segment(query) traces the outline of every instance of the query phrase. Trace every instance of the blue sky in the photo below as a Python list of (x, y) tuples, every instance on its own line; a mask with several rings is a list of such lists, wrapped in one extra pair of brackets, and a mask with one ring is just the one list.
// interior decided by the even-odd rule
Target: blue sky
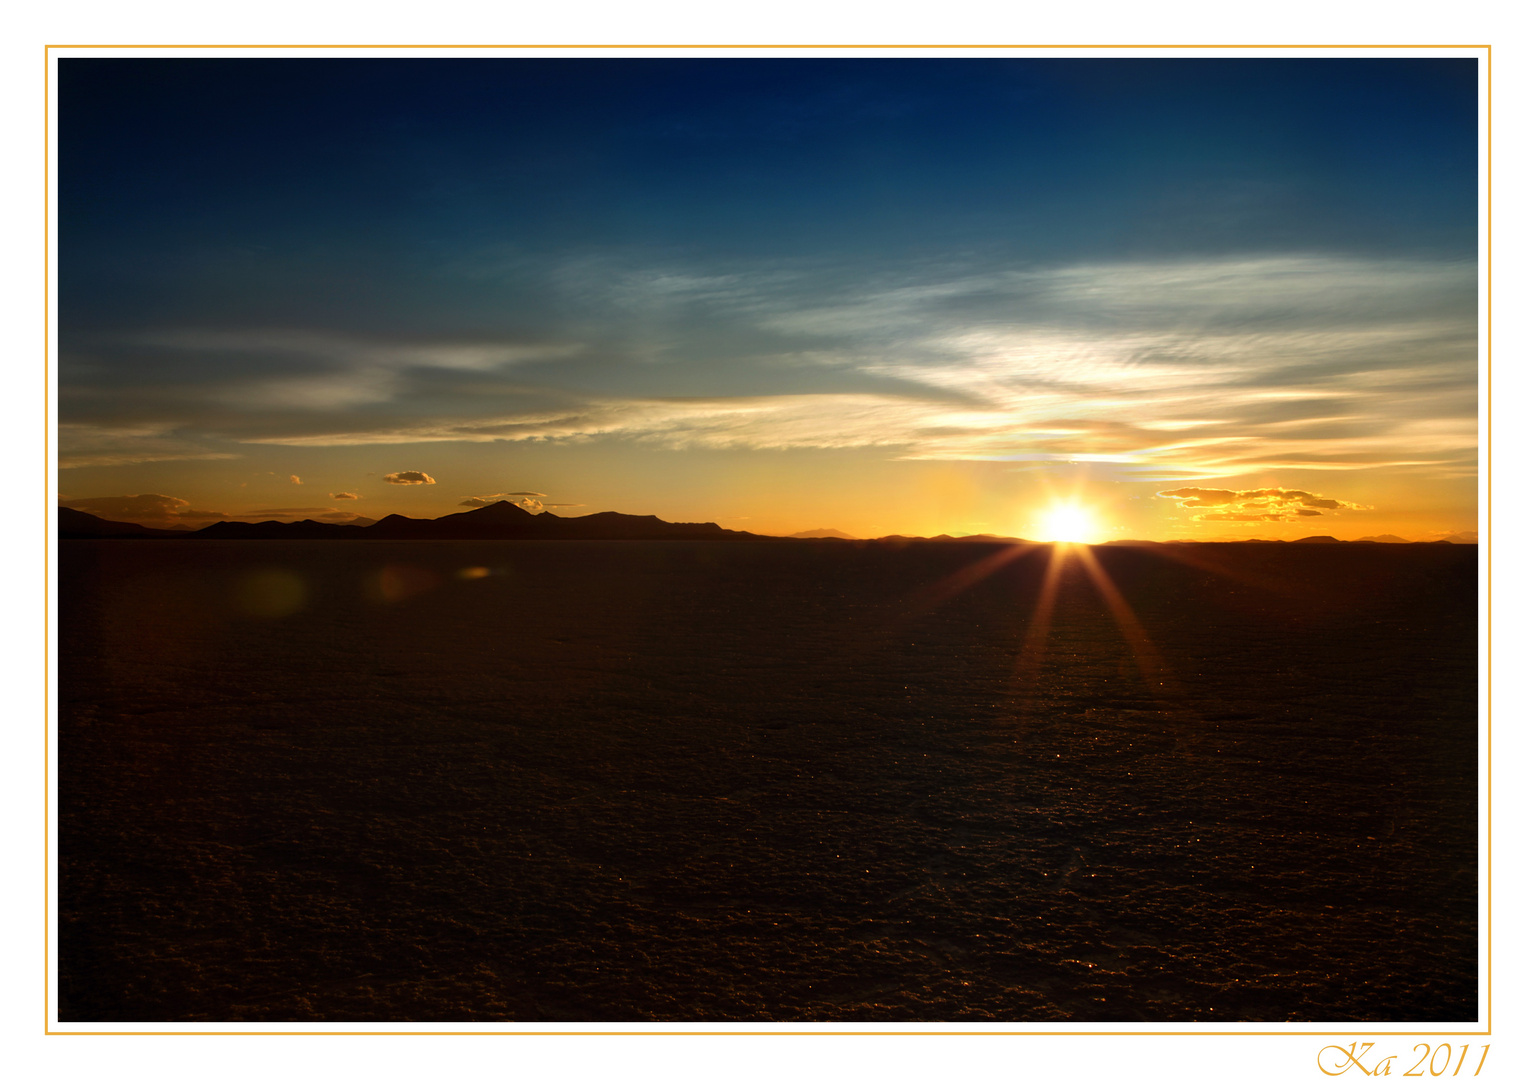
[[(857, 532), (1028, 531), (1029, 508), (1068, 489), (1088, 493), (1116, 534), (1211, 535), (1213, 527), (1319, 531), (1287, 505), (1184, 505), (1159, 490), (1305, 490), (1345, 533), (1476, 528), (1477, 70), (1462, 59), (63, 59), (59, 63), (60, 487), (65, 501), (158, 494), (202, 515), (446, 513), (461, 500), (512, 491), (550, 492), (549, 502), (711, 520), (775, 532), (829, 525)], [(420, 469), (438, 482), (405, 492), (380, 477)], [(272, 502), (292, 476), (315, 498)]]

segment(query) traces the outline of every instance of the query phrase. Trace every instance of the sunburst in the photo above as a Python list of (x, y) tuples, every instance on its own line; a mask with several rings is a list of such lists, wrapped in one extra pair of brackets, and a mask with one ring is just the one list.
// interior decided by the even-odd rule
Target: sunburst
[(1045, 516), (1043, 523), (1046, 535), (1042, 538), (1052, 542), (1082, 544), (1093, 542), (1097, 534), (1097, 527), (1092, 513), (1083, 506), (1073, 503), (1063, 503), (1055, 506)]

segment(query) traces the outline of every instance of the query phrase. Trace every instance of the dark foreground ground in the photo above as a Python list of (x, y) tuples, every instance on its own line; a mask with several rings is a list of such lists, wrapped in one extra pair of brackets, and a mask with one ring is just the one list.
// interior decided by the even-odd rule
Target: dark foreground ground
[(952, 596), (942, 582), (996, 550), (972, 545), (449, 542), (73, 541), (60, 544), (60, 1020), (1460, 1021), (1476, 1017), (1476, 548), (1443, 546), (1213, 545), (1176, 549), (1203, 568), (1142, 549), (1095, 549), (1150, 641), (1133, 650), (1079, 562), (1067, 565), (1049, 637), (1026, 640), (1049, 549), (1035, 549)]

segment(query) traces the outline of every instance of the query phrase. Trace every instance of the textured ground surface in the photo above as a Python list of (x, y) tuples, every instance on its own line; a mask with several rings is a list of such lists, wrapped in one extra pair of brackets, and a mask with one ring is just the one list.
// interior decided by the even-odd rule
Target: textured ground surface
[(1474, 1020), (1476, 1009), (1476, 548), (1226, 545), (1181, 549), (1201, 567), (1143, 550), (1097, 548), (1097, 558), (1146, 637), (1114, 617), (1080, 561), (1065, 563), (1049, 634), (1029, 631), (1050, 549), (1037, 549), (954, 591), (993, 549), (968, 545), (612, 543), (73, 541), (60, 545), (60, 985), (62, 1020)]

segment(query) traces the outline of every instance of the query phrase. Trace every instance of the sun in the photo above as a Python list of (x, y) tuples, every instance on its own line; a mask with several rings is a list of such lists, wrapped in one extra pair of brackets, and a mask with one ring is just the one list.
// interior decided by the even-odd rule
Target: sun
[(1051, 509), (1044, 519), (1047, 540), (1060, 543), (1092, 543), (1096, 529), (1093, 517), (1085, 508), (1074, 504), (1060, 504)]

